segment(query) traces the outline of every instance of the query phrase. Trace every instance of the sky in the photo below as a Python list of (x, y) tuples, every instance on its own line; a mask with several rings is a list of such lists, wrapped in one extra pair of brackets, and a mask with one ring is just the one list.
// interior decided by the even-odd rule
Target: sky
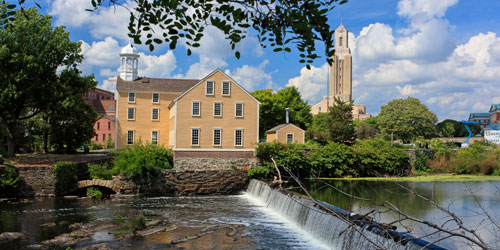
[[(416, 97), (438, 116), (439, 120), (450, 119), (467, 120), (470, 112), (488, 112), (491, 103), (500, 103), (500, 17), (497, 13), (500, 9), (500, 0), (351, 0), (347, 3), (336, 7), (329, 15), (330, 26), (337, 27), (341, 20), (349, 32), (349, 44), (353, 58), (353, 98), (356, 104), (365, 104), (369, 114), (377, 115), (383, 105), (396, 98)], [(158, 46), (152, 53), (145, 46), (135, 45), (140, 52), (139, 75), (147, 77), (200, 79), (219, 67), (249, 91), (270, 88), (276, 91), (289, 86), (297, 86), (303, 98), (313, 105), (327, 95), (328, 66), (324, 57), (315, 61), (310, 71), (299, 63), (298, 53), (273, 52), (260, 46), (253, 32), (240, 44), (241, 58), (237, 59), (221, 32), (209, 28), (201, 42), (201, 47), (193, 51), (193, 55), (187, 56), (186, 47), (179, 43), (175, 50), (169, 50), (167, 45)], [(81, 41), (85, 61), (79, 66), (84, 74), (94, 74), (100, 88), (115, 91), (115, 84), (107, 79), (118, 75), (119, 53), (122, 47), (128, 44), (127, 28), (129, 17), (128, 9), (121, 7), (102, 7), (96, 12), (84, 11), (92, 6), (90, 0), (48, 0), (42, 3), (41, 13), (53, 15), (53, 25), (65, 25), (72, 41)], [(133, 7), (133, 1), (124, 0), (124, 6)]]

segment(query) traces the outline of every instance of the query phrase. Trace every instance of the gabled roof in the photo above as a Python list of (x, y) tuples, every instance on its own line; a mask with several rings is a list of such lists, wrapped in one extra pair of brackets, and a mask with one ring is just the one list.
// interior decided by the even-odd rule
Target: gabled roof
[(173, 100), (171, 104), (168, 106), (170, 107), (189, 92), (197, 86), (201, 84), (207, 79), (213, 75), (218, 72), (222, 73), (223, 75), (230, 79), (231, 82), (242, 90), (254, 100), (259, 104), (261, 103), (252, 95), (240, 85), (233, 79), (222, 71), (222, 70), (218, 68), (200, 80), (190, 88)]
[(274, 127), (266, 131), (266, 133), (270, 133), (278, 131), (288, 126), (293, 126), (303, 131), (304, 131), (304, 130), (297, 126), (293, 124), (289, 123), (288, 124), (284, 123), (286, 124), (281, 124)]
[(117, 79), (117, 85), (116, 87), (118, 92), (123, 91), (150, 91), (171, 92), (182, 93), (194, 86), (199, 80), (195, 79), (175, 79), (153, 78), (140, 78), (136, 80), (132, 81), (126, 81), (118, 76)]
[(500, 104), (492, 104), (489, 111), (492, 112), (493, 111), (500, 110)]
[(489, 113), (470, 113), (469, 119), (474, 118), (489, 118)]

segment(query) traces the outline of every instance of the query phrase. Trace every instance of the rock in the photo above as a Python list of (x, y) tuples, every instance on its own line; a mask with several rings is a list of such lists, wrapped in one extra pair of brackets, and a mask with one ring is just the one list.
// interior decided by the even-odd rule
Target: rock
[(108, 243), (102, 243), (100, 244), (96, 244), (88, 246), (87, 246), (80, 248), (75, 248), (78, 250), (107, 250), (108, 248)]
[(162, 224), (163, 221), (159, 220), (152, 220), (146, 223), (146, 225), (147, 228), (155, 227), (156, 226)]
[(43, 228), (51, 228), (56, 226), (57, 225), (53, 222), (49, 223), (46, 223), (39, 225)]
[(10, 242), (22, 239), (24, 236), (24, 234), (20, 232), (4, 232), (0, 234), (0, 243), (3, 243)]
[(64, 196), (65, 199), (77, 199), (80, 197), (78, 196), (71, 196), (67, 195), (69, 196)]

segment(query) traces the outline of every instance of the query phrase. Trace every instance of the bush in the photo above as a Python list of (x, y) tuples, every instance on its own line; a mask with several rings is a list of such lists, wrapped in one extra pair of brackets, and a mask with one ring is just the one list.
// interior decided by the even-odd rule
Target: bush
[(56, 188), (60, 191), (69, 191), (77, 185), (78, 179), (78, 167), (77, 163), (73, 162), (69, 162), (61, 161), (54, 164), (52, 170), (56, 180)]
[(91, 179), (97, 179), (108, 180), (112, 180), (113, 170), (106, 164), (101, 164), (89, 163), (88, 166), (89, 174)]
[(18, 172), (16, 167), (10, 165), (6, 165), (2, 167), (1, 164), (3, 164), (3, 160), (4, 159), (0, 158), (0, 196), (4, 196), (6, 194), (15, 194), (18, 187), (19, 181), (19, 177)]
[(173, 160), (172, 155), (172, 150), (164, 147), (152, 144), (145, 144), (139, 143), (118, 153), (114, 161), (113, 173), (118, 174), (126, 174), (134, 178), (139, 181), (144, 181), (150, 186), (153, 178), (163, 169), (171, 169)]
[(247, 174), (250, 179), (254, 178), (259, 179), (266, 179), (270, 178), (271, 174), (271, 169), (270, 171), (271, 166), (268, 164), (267, 163), (267, 167), (261, 167), (249, 169), (247, 172)]
[(378, 139), (374, 140), (367, 140), (361, 141), (355, 144), (354, 147), (355, 156), (357, 161), (355, 165), (358, 170), (360, 175), (365, 176), (379, 176), (384, 174), (395, 175), (402, 175), (410, 166), (410, 157), (400, 148), (391, 147), (390, 142), (385, 141)]
[(352, 175), (357, 176), (358, 172), (354, 166), (354, 154), (351, 148), (343, 144), (337, 143), (331, 143), (327, 145), (322, 149), (311, 151), (308, 155), (309, 164), (311, 165), (310, 171), (310, 175), (316, 177), (340, 177), (348, 175)]
[(102, 192), (95, 188), (91, 187), (89, 187), (88, 189), (87, 187), (86, 195), (87, 197), (91, 197), (97, 199), (102, 199), (103, 195)]
[(414, 166), (416, 173), (421, 174), (428, 173), (432, 170), (429, 168), (428, 169), (427, 163), (428, 159), (424, 152), (418, 150), (416, 158), (413, 163), (414, 163)]

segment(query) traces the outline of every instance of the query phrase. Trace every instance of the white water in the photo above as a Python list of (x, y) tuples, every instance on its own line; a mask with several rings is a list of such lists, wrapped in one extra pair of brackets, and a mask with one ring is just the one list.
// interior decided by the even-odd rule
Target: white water
[[(287, 195), (272, 189), (266, 184), (260, 181), (252, 180), (247, 190), (247, 196), (266, 206), (263, 212), (272, 213), (294, 225), (296, 231), (299, 231), (319, 248), (336, 249), (334, 250), (347, 249), (376, 249), (374, 243), (379, 247), (387, 249), (406, 249), (410, 250), (423, 248), (422, 246), (410, 242), (406, 245), (402, 245), (391, 239), (387, 239), (376, 234), (358, 227), (357, 228), (349, 227), (349, 224), (334, 216), (326, 213), (314, 207), (314, 201), (294, 195)], [(363, 235), (358, 232), (361, 231)]]

